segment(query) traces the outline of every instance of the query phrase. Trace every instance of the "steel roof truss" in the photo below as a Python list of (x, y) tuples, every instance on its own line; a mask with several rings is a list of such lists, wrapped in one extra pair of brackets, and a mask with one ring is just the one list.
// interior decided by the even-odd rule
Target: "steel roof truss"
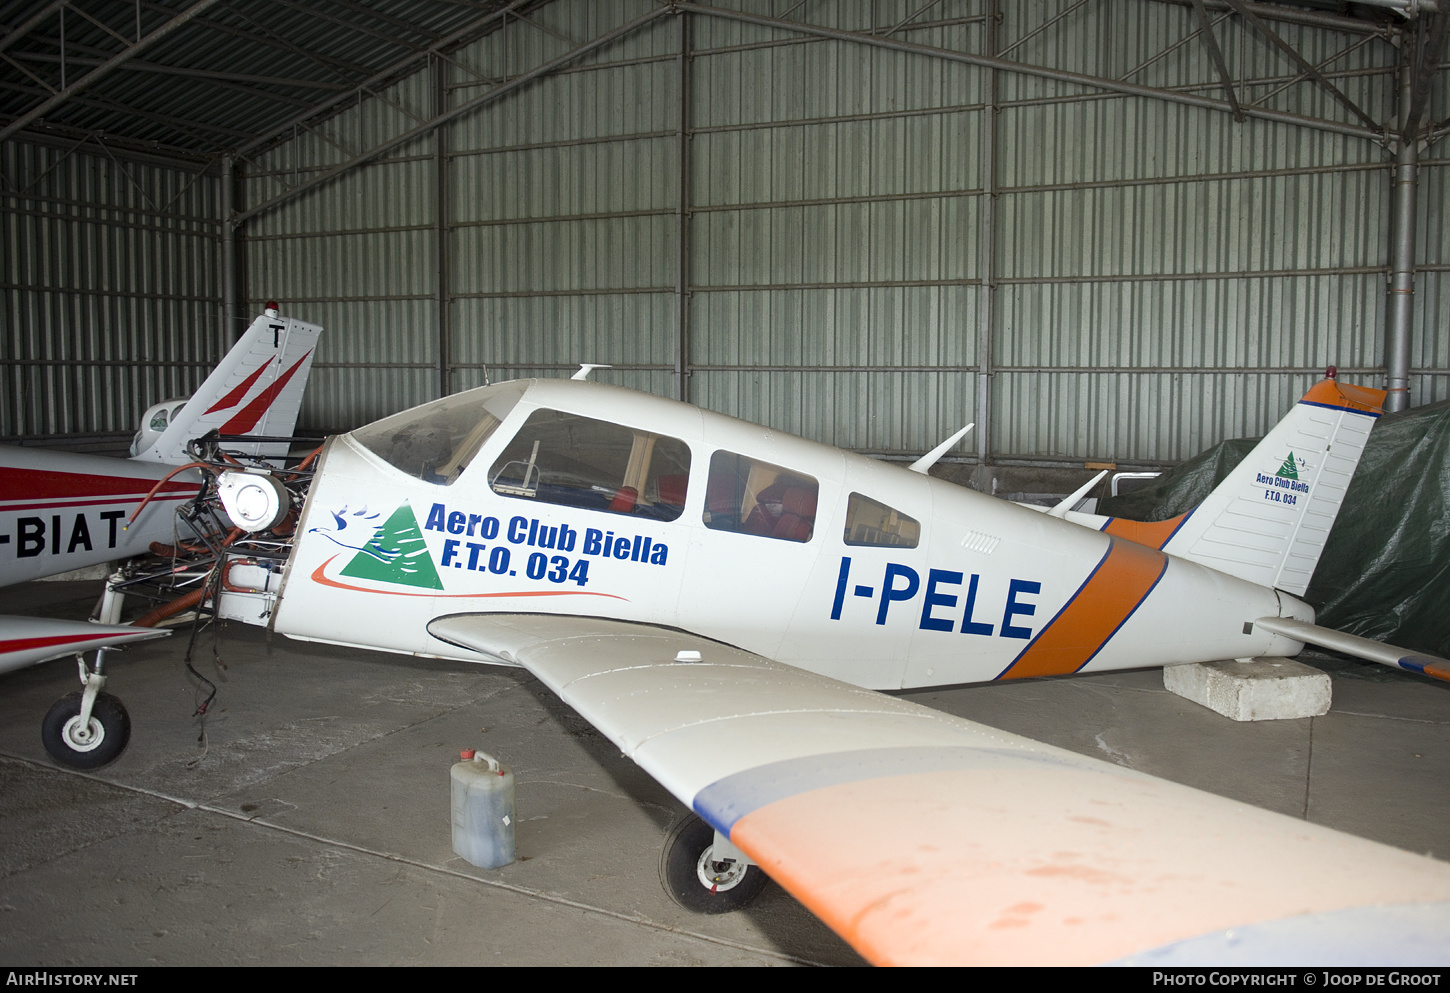
[(276, 206), (307, 190), (323, 184), (379, 157), (478, 107), (518, 88), (531, 80), (547, 74), (669, 13), (669, 7), (657, 7), (564, 53), (546, 61), (498, 86), (422, 123), (415, 127), (376, 144), (373, 148), (245, 211), (237, 213), (231, 220), (236, 224)]
[[(1233, 108), (1227, 101), (1194, 95), (1184, 91), (1141, 85), (1049, 67), (1016, 62), (970, 52), (924, 45), (797, 21), (787, 21), (743, 11), (714, 7), (684, 0), (677, 0), (671, 5), (674, 10), (755, 24), (766, 27), (877, 47), (1054, 80), (1079, 86), (1216, 110), (1232, 112)], [(1383, 139), (1383, 131), (1377, 126), (1372, 128), (1340, 121), (1262, 108), (1253, 108), (1243, 112), (1252, 117), (1358, 137), (1378, 142)]]
[(109, 61), (87, 73), (78, 80), (24, 113), (0, 130), (0, 141), (10, 137), (15, 133), (107, 76), (116, 68), (168, 37), (222, 0), (197, 0), (191, 6), (176, 14), (166, 23), (113, 57)]
[[(404, 70), (427, 55), (462, 42), (494, 21), (499, 20), (515, 9), (534, 0), (514, 0), (508, 6), (493, 11), (471, 22), (445, 38), (427, 52), (409, 54), (381, 70), (373, 73), (361, 82), (354, 81), (350, 89), (379, 85), (385, 81), (397, 77)], [(261, 145), (284, 135), (300, 122), (332, 112), (347, 102), (350, 96), (338, 95), (316, 105), (312, 110), (267, 133), (257, 140), (237, 150), (238, 155), (249, 153)]]
[[(1205, 29), (1201, 26), (1174, 43), (1118, 78), (1120, 82), (1129, 81), (1132, 77), (1166, 57), (1197, 38)], [(1209, 28), (1215, 27), (1231, 18), (1231, 12), (1225, 12), (1210, 23)]]
[(1226, 63), (1202, 0), (1193, 0), (1193, 8), (1200, 23), (1205, 46), (1210, 55), (1211, 60), (1220, 78), (1225, 95), (1235, 120), (1241, 123), (1245, 119), (1234, 89), (1231, 75), (1227, 68)]
[[(1318, 83), (1338, 101), (1369, 127), (1378, 129), (1380, 125), (1345, 94), (1322, 75), (1320, 71), (1311, 64), (1240, 0), (1223, 0), (1262, 34), (1297, 66), (1301, 72)], [(1201, 5), (1202, 0), (1195, 0), (1196, 4)]]

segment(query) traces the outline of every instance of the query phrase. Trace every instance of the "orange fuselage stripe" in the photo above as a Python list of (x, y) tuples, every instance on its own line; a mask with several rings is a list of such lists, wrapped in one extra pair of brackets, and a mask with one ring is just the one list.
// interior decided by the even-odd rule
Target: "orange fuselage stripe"
[(1167, 557), (1161, 552), (1131, 541), (1115, 538), (1106, 557), (1074, 597), (998, 678), (1010, 679), (1074, 673), (1094, 656), (1128, 617), (1136, 610), (1161, 577), (1166, 567)]
[(1161, 549), (1184, 520), (1187, 513), (1161, 522), (1141, 522), (1112, 518), (1102, 530), (1108, 535), (1126, 539), (1154, 549)]

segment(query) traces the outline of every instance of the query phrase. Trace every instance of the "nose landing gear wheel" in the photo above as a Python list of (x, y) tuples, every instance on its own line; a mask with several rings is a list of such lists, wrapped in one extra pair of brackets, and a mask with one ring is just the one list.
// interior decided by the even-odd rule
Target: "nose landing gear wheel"
[(109, 694), (101, 693), (96, 696), (89, 722), (83, 727), (80, 721), (82, 693), (76, 692), (64, 697), (52, 706), (42, 722), (42, 739), (47, 752), (57, 761), (70, 767), (82, 769), (98, 768), (116, 759), (125, 748), (130, 734), (129, 714), (119, 700)]
[(661, 854), (659, 868), (661, 880), (667, 892), (681, 906), (694, 912), (716, 914), (734, 911), (745, 907), (757, 897), (769, 879), (758, 866), (733, 861), (723, 862), (714, 860), (715, 829), (699, 818), (691, 816), (677, 823), (667, 836)]

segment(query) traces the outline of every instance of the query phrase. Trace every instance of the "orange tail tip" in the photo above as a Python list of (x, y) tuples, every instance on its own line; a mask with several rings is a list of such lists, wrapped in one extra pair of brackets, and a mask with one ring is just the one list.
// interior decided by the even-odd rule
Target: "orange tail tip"
[(1324, 379), (1313, 386), (1299, 402), (1335, 409), (1347, 410), (1375, 415), (1383, 414), (1383, 405), (1388, 395), (1387, 391), (1342, 383), (1334, 379)]

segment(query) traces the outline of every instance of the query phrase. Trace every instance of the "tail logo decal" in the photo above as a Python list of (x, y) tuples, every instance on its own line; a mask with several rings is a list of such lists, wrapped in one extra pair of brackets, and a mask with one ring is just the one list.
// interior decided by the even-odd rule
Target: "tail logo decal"
[(1291, 451), (1275, 474), (1278, 477), (1297, 481), (1299, 478), (1294, 453)]

